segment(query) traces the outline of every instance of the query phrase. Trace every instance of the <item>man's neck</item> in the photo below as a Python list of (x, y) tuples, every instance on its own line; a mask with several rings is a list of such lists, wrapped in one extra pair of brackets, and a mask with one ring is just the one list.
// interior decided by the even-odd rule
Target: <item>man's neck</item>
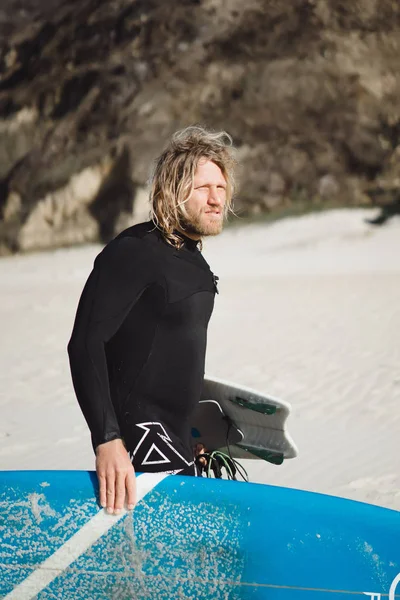
[(197, 242), (201, 240), (201, 236), (198, 234), (185, 231), (184, 231), (178, 227), (177, 230), (177, 231), (185, 237), (188, 238)]

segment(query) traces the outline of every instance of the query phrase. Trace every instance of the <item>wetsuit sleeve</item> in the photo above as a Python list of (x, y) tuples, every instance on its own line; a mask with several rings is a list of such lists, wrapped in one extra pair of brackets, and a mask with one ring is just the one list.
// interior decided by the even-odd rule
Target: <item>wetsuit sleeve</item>
[(123, 237), (110, 242), (97, 257), (92, 271), (85, 285), (79, 303), (72, 333), (68, 346), (68, 350), (72, 379), (77, 399), (91, 432), (93, 448), (100, 444), (122, 437), (110, 394), (105, 345), (118, 330), (132, 307), (147, 287), (156, 280), (155, 265), (150, 250), (142, 240), (129, 237)]

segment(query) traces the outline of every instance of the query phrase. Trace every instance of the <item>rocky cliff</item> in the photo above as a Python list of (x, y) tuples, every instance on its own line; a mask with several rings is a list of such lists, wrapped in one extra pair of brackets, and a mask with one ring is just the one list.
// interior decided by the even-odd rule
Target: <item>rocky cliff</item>
[(0, 254), (97, 240), (106, 241), (133, 220), (145, 217), (145, 187), (152, 162), (172, 132), (189, 124), (198, 123), (227, 131), (233, 136), (241, 166), (236, 208), (240, 214), (277, 210), (297, 204), (362, 204), (396, 201), (400, 184), (400, 3), (396, 0), (177, 0), (3, 0), (0, 13)]

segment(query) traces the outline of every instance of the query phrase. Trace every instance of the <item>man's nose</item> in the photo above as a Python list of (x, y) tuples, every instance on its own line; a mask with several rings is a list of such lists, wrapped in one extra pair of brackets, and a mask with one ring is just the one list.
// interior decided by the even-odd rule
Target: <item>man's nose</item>
[(217, 205), (222, 205), (222, 200), (218, 192), (218, 187), (216, 186), (211, 186), (208, 201), (210, 204)]

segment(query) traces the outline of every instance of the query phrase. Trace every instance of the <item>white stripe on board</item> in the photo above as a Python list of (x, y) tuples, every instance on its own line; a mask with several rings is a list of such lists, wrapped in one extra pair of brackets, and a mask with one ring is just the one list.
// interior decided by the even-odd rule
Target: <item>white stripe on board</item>
[[(95, 542), (129, 512), (124, 508), (119, 515), (108, 514), (105, 509), (102, 509), (93, 517), (66, 542), (48, 558), (32, 573), (11, 591), (3, 600), (30, 600), (48, 585)], [(138, 502), (169, 474), (165, 473), (145, 473), (136, 478), (137, 498)]]

